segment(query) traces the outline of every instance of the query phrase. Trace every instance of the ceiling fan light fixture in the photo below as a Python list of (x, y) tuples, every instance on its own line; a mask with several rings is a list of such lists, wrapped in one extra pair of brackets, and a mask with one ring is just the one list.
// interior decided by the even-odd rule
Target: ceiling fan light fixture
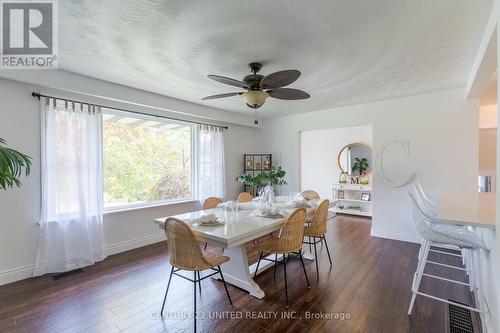
[(257, 108), (263, 105), (268, 97), (270, 96), (267, 92), (259, 90), (251, 90), (242, 94), (242, 95), (246, 102), (249, 107), (253, 108)]
[(306, 92), (298, 89), (288, 88), (284, 88), (297, 80), (302, 73), (297, 70), (284, 70), (272, 73), (265, 76), (258, 73), (263, 65), (259, 63), (251, 63), (249, 65), (253, 74), (247, 75), (241, 81), (217, 75), (207, 75), (208, 78), (221, 83), (245, 89), (246, 91), (219, 94), (203, 97), (203, 101), (229, 97), (239, 95), (243, 96), (246, 103), (249, 108), (256, 109), (264, 105), (268, 97), (284, 100), (300, 100), (309, 98), (311, 96)]

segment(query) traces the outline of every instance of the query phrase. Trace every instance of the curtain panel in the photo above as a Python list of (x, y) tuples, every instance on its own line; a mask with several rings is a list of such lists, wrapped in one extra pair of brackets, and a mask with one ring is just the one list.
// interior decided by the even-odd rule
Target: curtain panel
[(102, 118), (99, 106), (75, 103), (47, 98), (42, 98), (40, 103), (41, 111), (41, 163), (42, 197), (41, 215), (34, 274), (36, 277), (47, 273), (64, 272), (90, 265), (105, 258), (102, 206), (103, 185), (102, 128)]
[(206, 125), (199, 125), (199, 155), (198, 178), (198, 199), (203, 202), (207, 197), (218, 197), (224, 200), (226, 187), (224, 152), (224, 138), (223, 129), (224, 128)]

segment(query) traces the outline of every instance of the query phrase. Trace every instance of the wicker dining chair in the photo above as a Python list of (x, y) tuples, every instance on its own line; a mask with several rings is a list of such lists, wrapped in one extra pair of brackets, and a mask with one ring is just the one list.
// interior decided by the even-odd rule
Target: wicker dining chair
[(312, 190), (305, 190), (300, 193), (303, 195), (304, 199), (309, 200), (319, 200), (320, 198), (319, 194), (316, 191)]
[[(173, 274), (194, 283), (194, 314), (196, 314), (196, 287), (197, 283), (201, 294), (201, 281), (216, 274), (219, 274), (224, 286), (230, 304), (233, 305), (231, 298), (226, 285), (220, 265), (230, 260), (230, 258), (226, 256), (217, 255), (210, 252), (201, 250), (197, 240), (191, 229), (187, 224), (180, 220), (175, 218), (167, 218), (165, 225), (165, 231), (167, 238), (170, 258), (171, 270), (161, 310), (162, 317), (172, 277)], [(181, 270), (193, 271), (193, 279), (188, 278), (178, 273)], [(200, 271), (209, 269), (214, 270), (214, 272), (201, 278)], [(196, 333), (196, 315), (194, 315), (194, 330)]]
[(308, 241), (303, 243), (315, 246), (314, 247), (315, 258), (317, 277), (319, 280), (319, 268), (317, 250), (317, 244), (323, 241), (325, 245), (329, 260), (332, 266), (332, 261), (325, 235), (327, 231), (327, 223), (329, 204), (329, 200), (323, 200), (319, 205), (315, 211), (312, 217), (311, 221), (309, 225), (305, 227), (304, 232), (304, 237), (308, 237)]
[(220, 198), (216, 197), (210, 197), (206, 199), (205, 199), (203, 203), (202, 208), (203, 210), (216, 208), (222, 201)]
[[(204, 210), (209, 209), (213, 209), (217, 207), (222, 201), (220, 198), (216, 197), (210, 197), (206, 199), (205, 199), (203, 203), (202, 208)], [(204, 245), (204, 250), (206, 250), (208, 245), (209, 244), (205, 242)]]
[[(302, 255), (302, 245), (304, 226), (306, 215), (306, 210), (303, 208), (299, 208), (294, 211), (286, 220), (282, 228), (279, 238), (268, 239), (257, 247), (257, 251), (260, 252), (258, 261), (254, 275), (254, 279), (256, 278), (261, 259), (274, 262), (274, 277), (276, 274), (276, 264), (278, 263), (283, 264), (284, 272), (286, 308), (289, 308), (286, 267), (287, 265), (290, 253), (298, 253), (300, 258), (308, 289), (311, 289)], [(269, 254), (275, 254), (275, 260), (264, 257), (264, 253)], [(278, 253), (283, 255), (282, 261), (278, 261)]]
[(250, 193), (246, 192), (241, 192), (238, 196), (237, 201), (238, 203), (242, 203), (252, 201), (253, 197)]

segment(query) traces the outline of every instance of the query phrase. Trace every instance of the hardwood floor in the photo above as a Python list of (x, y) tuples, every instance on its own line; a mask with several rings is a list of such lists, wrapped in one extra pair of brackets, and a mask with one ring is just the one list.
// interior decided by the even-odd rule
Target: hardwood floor
[[(370, 219), (339, 216), (329, 222), (328, 242), (333, 255), (334, 265), (330, 268), (325, 249), (320, 247), (320, 279), (316, 280), (314, 261), (305, 261), (312, 288), (308, 291), (299, 259), (290, 259), (288, 269), (290, 309), (288, 313), (298, 319), (285, 319), (283, 270), (280, 266), (274, 282), (272, 269), (259, 275), (256, 280), (267, 295), (262, 301), (232, 286), (228, 286), (235, 307), (230, 307), (221, 282), (210, 279), (202, 281), (202, 291), (197, 301), (199, 314), (198, 332), (444, 332), (445, 318), (445, 304), (418, 297), (412, 317), (406, 316), (410, 298), (410, 288), (419, 247), (415, 244), (370, 237)], [(174, 276), (164, 312), (170, 316), (162, 320), (158, 315), (166, 286), (169, 270), (167, 246), (164, 242), (109, 257), (104, 262), (85, 268), (83, 272), (55, 281), (49, 276), (28, 279), (0, 287), (0, 332), (192, 332), (192, 319), (182, 319), (185, 314), (191, 315), (193, 284)], [(465, 288), (423, 278), (422, 290), (467, 302), (470, 296)], [(307, 312), (320, 314), (339, 313), (345, 317), (335, 319), (307, 318)], [(213, 318), (217, 311), (226, 312), (241, 319)], [(433, 254), (434, 260), (457, 264), (456, 259)], [(451, 277), (449, 270), (436, 267), (431, 272)], [(252, 244), (247, 245), (252, 262), (257, 259)], [(465, 278), (457, 273), (454, 278)]]

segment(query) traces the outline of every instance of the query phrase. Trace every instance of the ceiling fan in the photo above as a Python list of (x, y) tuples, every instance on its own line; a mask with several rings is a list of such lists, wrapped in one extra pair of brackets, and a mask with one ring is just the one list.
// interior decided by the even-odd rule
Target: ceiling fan
[(285, 70), (276, 72), (265, 76), (257, 74), (262, 67), (261, 63), (253, 62), (248, 65), (253, 73), (244, 77), (242, 81), (216, 75), (208, 75), (207, 77), (215, 81), (248, 90), (245, 92), (237, 92), (213, 95), (202, 98), (202, 100), (209, 100), (234, 96), (238, 95), (242, 95), (245, 100), (248, 107), (255, 109), (261, 107), (265, 102), (268, 97), (286, 100), (296, 100), (309, 98), (311, 96), (306, 92), (301, 90), (289, 88), (282, 88), (296, 81), (302, 73), (297, 70)]

